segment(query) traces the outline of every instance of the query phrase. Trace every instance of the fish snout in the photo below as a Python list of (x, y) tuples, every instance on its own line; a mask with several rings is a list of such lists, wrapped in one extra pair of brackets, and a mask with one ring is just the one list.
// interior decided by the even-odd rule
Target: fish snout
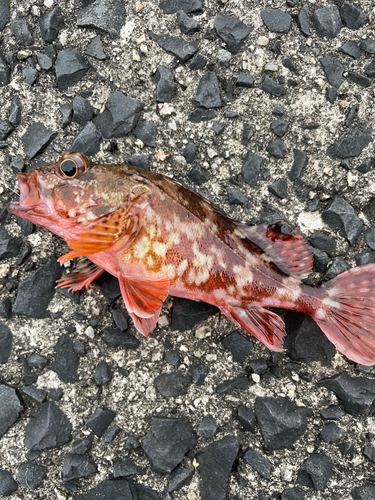
[(20, 193), (20, 198), (19, 202), (21, 206), (26, 208), (30, 207), (34, 207), (40, 203), (39, 189), (36, 175), (34, 171), (27, 173), (21, 173), (17, 174), (17, 180), (19, 185)]

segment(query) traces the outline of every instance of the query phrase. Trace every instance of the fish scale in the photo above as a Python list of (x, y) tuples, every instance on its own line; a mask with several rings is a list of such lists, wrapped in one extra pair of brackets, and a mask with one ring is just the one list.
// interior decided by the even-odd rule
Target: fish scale
[(267, 307), (291, 309), (310, 315), (339, 350), (352, 360), (365, 365), (375, 365), (375, 337), (372, 329), (375, 319), (375, 263), (351, 269), (319, 287), (309, 286), (301, 281), (311, 272), (313, 262), (311, 252), (299, 233), (281, 220), (252, 227), (234, 220), (199, 195), (166, 176), (126, 165), (110, 165), (95, 163), (81, 153), (64, 154), (57, 162), (46, 167), (17, 175), (20, 188), (20, 201), (8, 204), (8, 211), (47, 229), (64, 238), (71, 251), (58, 259), (61, 264), (75, 257), (81, 258), (77, 269), (60, 279), (57, 286), (75, 291), (86, 287), (106, 270), (118, 278), (124, 303), (138, 331), (147, 337), (156, 326), (164, 300), (169, 295), (208, 302), (218, 307), (228, 319), (275, 351), (281, 351), (286, 329), (281, 318)]

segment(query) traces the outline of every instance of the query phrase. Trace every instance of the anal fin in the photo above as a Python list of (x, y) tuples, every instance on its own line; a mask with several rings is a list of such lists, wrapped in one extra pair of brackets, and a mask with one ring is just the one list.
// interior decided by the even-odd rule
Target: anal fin
[(225, 308), (220, 308), (223, 314), (231, 321), (238, 326), (243, 328), (255, 337), (273, 351), (281, 351), (282, 347), (283, 339), (286, 333), (283, 320), (276, 314), (264, 308), (257, 308), (247, 309), (232, 307)]
[(88, 259), (82, 258), (78, 263), (77, 267), (71, 272), (59, 280), (58, 279), (56, 288), (66, 288), (70, 291), (73, 292), (81, 290), (84, 287), (88, 287), (90, 283), (99, 277), (104, 271), (100, 267), (93, 263)]
[(120, 276), (118, 278), (123, 299), (128, 312), (133, 319), (137, 330), (148, 338), (150, 332), (156, 327), (156, 323), (159, 316), (162, 305), (168, 294), (170, 284), (169, 279), (164, 278), (153, 280), (129, 278)]

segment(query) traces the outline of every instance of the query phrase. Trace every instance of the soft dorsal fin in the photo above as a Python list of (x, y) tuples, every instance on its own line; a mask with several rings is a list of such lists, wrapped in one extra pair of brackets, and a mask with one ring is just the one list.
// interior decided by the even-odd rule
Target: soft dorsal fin
[(307, 244), (297, 230), (292, 230), (285, 221), (277, 221), (275, 222), (262, 224), (255, 226), (249, 226), (242, 224), (238, 224), (238, 231), (253, 243), (262, 249), (276, 266), (284, 273), (298, 279), (303, 279), (307, 277), (313, 266), (313, 257)]
[(121, 238), (127, 236), (129, 241), (139, 232), (139, 218), (135, 215), (131, 215), (125, 208), (120, 206), (117, 210), (106, 215), (96, 221), (83, 232), (78, 233), (71, 238), (66, 240), (67, 244), (73, 251), (57, 259), (61, 264), (75, 257), (85, 256), (107, 250)]
[(156, 327), (156, 323), (159, 316), (162, 305), (168, 294), (170, 283), (169, 279), (165, 278), (161, 278), (156, 280), (141, 278), (130, 278), (118, 276), (122, 296), (129, 315), (133, 318), (135, 325), (138, 331), (147, 337), (152, 330)]

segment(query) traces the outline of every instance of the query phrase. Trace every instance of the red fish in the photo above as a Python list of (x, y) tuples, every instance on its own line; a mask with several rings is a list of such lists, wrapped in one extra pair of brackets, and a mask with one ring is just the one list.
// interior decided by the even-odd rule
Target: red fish
[(282, 221), (251, 226), (235, 221), (200, 196), (168, 177), (130, 166), (97, 164), (78, 152), (63, 155), (55, 164), (17, 175), (20, 189), (20, 201), (8, 204), (8, 211), (47, 229), (64, 239), (72, 251), (58, 259), (61, 264), (75, 257), (83, 257), (75, 270), (61, 279), (58, 286), (75, 291), (87, 286), (105, 270), (118, 278), (123, 299), (138, 331), (147, 337), (156, 326), (162, 305), (168, 295), (206, 302), (217, 306), (234, 324), (243, 328), (274, 351), (280, 351), (285, 333), (283, 320), (266, 307), (286, 308), (310, 315), (335, 346), (350, 359), (365, 365), (375, 364), (375, 263), (353, 268), (319, 287), (307, 286), (302, 281), (312, 269), (312, 257), (308, 247), (299, 234)]

